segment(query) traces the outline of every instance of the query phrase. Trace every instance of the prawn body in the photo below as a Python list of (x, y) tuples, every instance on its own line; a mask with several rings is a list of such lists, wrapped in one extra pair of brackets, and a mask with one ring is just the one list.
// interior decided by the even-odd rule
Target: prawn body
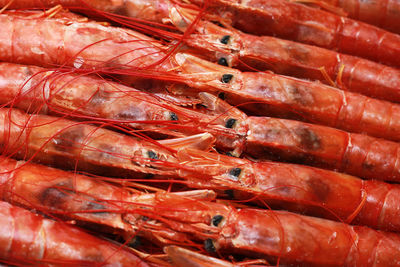
[[(331, 49), (336, 49), (342, 53), (354, 55), (366, 58), (389, 65), (396, 67), (400, 67), (400, 62), (398, 57), (400, 46), (399, 44), (400, 36), (386, 31), (371, 25), (310, 7), (304, 5), (283, 0), (253, 0), (244, 2), (221, 0), (194, 0), (193, 2), (199, 5), (207, 4), (212, 11), (229, 21), (234, 27), (245, 32), (252, 33), (258, 35), (275, 35), (281, 38), (309, 44)], [(259, 25), (265, 25), (261, 28)]]
[(21, 109), (29, 113), (35, 113), (64, 116), (80, 119), (96, 119), (105, 123), (117, 124), (134, 129), (145, 130), (147, 134), (158, 139), (167, 137), (172, 138), (179, 138), (204, 132), (204, 128), (216, 137), (216, 143), (219, 147), (232, 150), (241, 143), (247, 129), (239, 120), (244, 117), (240, 111), (230, 112), (238, 121), (235, 125), (235, 132), (225, 126), (230, 118), (220, 111), (221, 107), (217, 100), (210, 95), (201, 92), (192, 105), (200, 105), (208, 107), (198, 111), (182, 107), (186, 103), (179, 101), (175, 104), (168, 99), (164, 99), (160, 96), (99, 78), (72, 74), (31, 66), (2, 63), (0, 67), (0, 103)]
[[(400, 238), (396, 234), (377, 231), (364, 227), (351, 226), (341, 223), (284, 212), (252, 209), (248, 208), (238, 209), (217, 203), (199, 201), (184, 202), (183, 199), (172, 201), (170, 194), (165, 196), (170, 196), (159, 200), (159, 207), (163, 207), (158, 214), (171, 218), (180, 218), (181, 221), (209, 234), (212, 237), (202, 237), (206, 249), (211, 253), (218, 251), (230, 253), (234, 252), (244, 255), (251, 255), (274, 261), (278, 259), (280, 263), (293, 264), (300, 261), (312, 266), (324, 265), (329, 266), (373, 266), (378, 263), (387, 266), (397, 266), (399, 254), (398, 245)], [(171, 209), (175, 209), (175, 213), (171, 213)]]
[[(310, 5), (320, 6), (325, 9), (324, 7), (330, 8), (335, 7), (342, 9), (345, 13), (345, 15), (351, 18), (363, 21), (380, 27), (386, 29), (395, 33), (400, 34), (400, 30), (398, 26), (400, 22), (399, 14), (400, 12), (400, 3), (398, 0), (378, 1), (369, 1), (349, 0), (345, 1), (341, 0), (319, 0), (317, 1), (310, 1)], [(327, 4), (326, 6), (320, 4)], [(306, 4), (309, 1), (305, 1)], [(299, 1), (300, 3), (303, 1)]]
[[(190, 236), (194, 239), (204, 240), (207, 249), (211, 252), (217, 250), (235, 252), (242, 254), (256, 254), (263, 257), (275, 259), (280, 258), (282, 262), (293, 263), (300, 260), (313, 265), (324, 264), (335, 266), (371, 266), (378, 262), (390, 265), (397, 262), (399, 237), (391, 233), (378, 232), (367, 228), (350, 226), (340, 223), (283, 212), (270, 211), (251, 209), (236, 209), (222, 204), (198, 200), (184, 198), (170, 194), (158, 194), (156, 199), (157, 205), (145, 207), (146, 215), (151, 216), (155, 214), (170, 220), (169, 225)], [(31, 221), (26, 218), (22, 220), (21, 214), (26, 215), (27, 211), (13, 212), (14, 219), (19, 217), (19, 221), (29, 225)], [(2, 203), (2, 222), (8, 219), (9, 204)], [(57, 233), (61, 229), (71, 236), (71, 232), (58, 227)], [(125, 219), (137, 221), (137, 217), (129, 217)], [(41, 220), (38, 216), (30, 214), (29, 216)], [(99, 249), (98, 242), (93, 248)], [(300, 231), (304, 236), (298, 237)], [(22, 211), (17, 207), (12, 209)], [(325, 255), (334, 255), (329, 258)], [(80, 236), (85, 236), (79, 231)], [(322, 246), (316, 244), (327, 244)], [(12, 225), (4, 223), (2, 225)], [(51, 234), (46, 237), (51, 238)]]
[[(236, 66), (241, 69), (254, 69), (260, 71), (271, 70), (275, 73), (300, 78), (320, 81), (326, 84), (372, 97), (394, 102), (398, 102), (398, 90), (400, 82), (400, 74), (399, 70), (361, 58), (339, 53), (332, 50), (267, 36), (257, 36), (243, 33), (237, 30), (224, 28), (205, 20), (199, 20), (194, 26), (196, 31), (185, 38), (185, 43), (192, 47), (189, 51), (212, 61), (231, 66)], [(188, 21), (194, 21), (194, 15), (180, 15), (186, 10), (176, 7), (170, 7), (169, 15), (174, 25), (184, 32), (190, 25)]]
[(120, 266), (149, 266), (133, 254), (114, 244), (90, 235), (83, 231), (61, 222), (53, 221), (18, 207), (13, 206), (5, 202), (0, 202), (0, 224), (2, 229), (0, 237), (1, 246), (0, 255), (1, 259), (21, 264), (32, 263), (41, 263), (47, 265), (51, 265), (57, 263), (67, 265), (72, 265), (76, 264), (89, 266), (95, 264), (117, 264)]
[[(107, 161), (108, 167), (101, 168), (105, 174), (112, 173), (117, 169), (121, 177), (130, 173), (164, 175), (169, 176), (175, 173), (171, 168), (176, 161), (171, 151), (162, 148), (158, 145), (101, 128), (95, 126), (44, 115), (28, 115), (16, 109), (0, 109), (0, 117), (4, 127), (1, 131), (0, 139), (3, 144), (2, 150), (5, 155), (10, 154), (21, 159), (27, 159), (38, 156), (42, 163), (69, 169), (80, 168), (97, 173), (101, 170), (97, 167)], [(156, 165), (165, 162), (171, 163), (170, 169), (158, 170)], [(18, 151), (15, 155), (14, 151)]]
[[(399, 212), (398, 204), (389, 204), (397, 202), (399, 187), (375, 180), (363, 180), (349, 175), (301, 165), (263, 161), (254, 162), (244, 159), (237, 159), (227, 156), (197, 151), (185, 150), (178, 155), (181, 160), (185, 162), (184, 168), (179, 175), (187, 180), (189, 186), (199, 188), (212, 188), (223, 192), (224, 196), (233, 199), (243, 200), (254, 199), (256, 204), (263, 206), (267, 203), (271, 207), (334, 220), (340, 220), (350, 223), (369, 226), (378, 229), (394, 231), (399, 231), (400, 222), (396, 219)], [(187, 170), (193, 171), (187, 174)]]
[(260, 117), (250, 117), (249, 122), (251, 135), (247, 136), (247, 153), (257, 158), (262, 158), (269, 155), (276, 157), (294, 161), (300, 163), (311, 164), (315, 166), (329, 168), (335, 170), (370, 179), (380, 179), (388, 181), (399, 181), (398, 172), (398, 157), (400, 149), (398, 143), (371, 137), (366, 135), (350, 133), (327, 127), (293, 121), (279, 119)]
[(350, 226), (345, 224), (278, 211), (266, 211), (243, 209), (235, 213), (232, 213), (220, 227), (221, 235), (213, 242), (214, 246), (222, 250), (226, 249), (260, 255), (270, 255), (280, 259), (280, 263), (294, 263), (301, 261), (313, 266), (375, 266), (376, 264), (384, 266), (398, 266), (399, 261), (395, 258), (399, 257), (398, 247), (399, 237), (392, 233), (377, 232), (363, 227)]
[[(85, 226), (102, 232), (121, 235), (128, 242), (138, 235), (149, 239), (158, 244), (164, 244), (170, 241), (185, 241), (185, 236), (175, 231), (161, 222), (155, 225), (147, 224), (145, 216), (146, 209), (156, 204), (159, 193), (163, 194), (162, 190), (156, 193), (144, 193), (140, 191), (110, 184), (106, 182), (100, 177), (95, 178), (27, 162), (1, 157), (0, 169), (2, 174), (0, 178), (1, 185), (0, 196), (2, 200), (30, 209), (36, 209), (63, 219), (74, 220)], [(212, 200), (215, 194), (209, 190), (175, 193), (204, 200), (208, 199)]]

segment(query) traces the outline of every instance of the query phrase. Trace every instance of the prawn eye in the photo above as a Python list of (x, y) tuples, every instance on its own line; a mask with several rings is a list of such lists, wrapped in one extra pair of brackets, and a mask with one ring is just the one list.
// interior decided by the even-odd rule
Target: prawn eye
[(229, 66), (227, 61), (226, 58), (222, 57), (218, 60), (218, 64), (224, 66)]
[(227, 99), (226, 98), (226, 96), (224, 92), (222, 92), (218, 94), (218, 98), (219, 98), (223, 100)]
[(133, 248), (137, 248), (142, 245), (142, 241), (140, 237), (139, 236), (135, 236), (132, 240), (129, 241), (128, 246)]
[(231, 118), (227, 120), (225, 126), (227, 128), (233, 128), (233, 127), (237, 120), (232, 118)]
[(224, 217), (221, 215), (216, 215), (212, 218), (212, 222), (211, 220), (213, 226), (217, 226), (216, 227), (220, 224)]
[(170, 115), (170, 120), (174, 121), (178, 121), (178, 117), (175, 113), (171, 112)]
[(228, 43), (230, 39), (230, 35), (226, 35), (224, 36), (220, 39), (220, 42), (223, 44), (228, 44)]
[(221, 79), (222, 83), (229, 83), (233, 77), (233, 75), (231, 74), (223, 74), (222, 78)]
[(241, 171), (241, 168), (233, 168), (229, 171), (229, 175), (234, 176), (232, 177), (238, 178), (241, 173), (242, 169)]
[(224, 25), (217, 21), (213, 21), (211, 22), (219, 26), (220, 27), (225, 28)]
[(210, 253), (214, 253), (216, 252), (216, 248), (215, 247), (212, 239), (206, 239), (204, 242), (204, 247), (206, 251)]
[(149, 158), (154, 160), (158, 160), (158, 157), (156, 153), (150, 150), (147, 152)]

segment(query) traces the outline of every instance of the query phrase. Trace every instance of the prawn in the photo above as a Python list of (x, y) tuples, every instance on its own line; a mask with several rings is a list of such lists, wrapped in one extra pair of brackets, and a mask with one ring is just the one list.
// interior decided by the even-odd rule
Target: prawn
[[(170, 176), (176, 172), (167, 168), (159, 171), (156, 166), (152, 167), (153, 163), (160, 164), (168, 161), (172, 166), (176, 161), (170, 149), (139, 138), (135, 138), (116, 132), (80, 122), (75, 122), (56, 117), (41, 115), (28, 115), (16, 109), (0, 109), (0, 117), (3, 124), (0, 135), (3, 155), (11, 155), (24, 159), (29, 159), (33, 157), (39, 157), (42, 163), (57, 166), (63, 168), (71, 168), (83, 166), (88, 170), (96, 171), (98, 165), (107, 160), (109, 169), (103, 168), (105, 174), (114, 172), (112, 171), (118, 168), (120, 176), (128, 175), (131, 173), (161, 175)], [(20, 149), (26, 145), (26, 149)]]
[(218, 225), (220, 234), (212, 241), (207, 241), (210, 250), (224, 250), (269, 256), (280, 259), (279, 263), (291, 263), (304, 262), (316, 266), (374, 266), (378, 265), (387, 266), (398, 266), (399, 251), (398, 250), (400, 238), (392, 233), (379, 232), (363, 227), (351, 226), (321, 219), (303, 216), (286, 212), (280, 212), (243, 209), (237, 212), (233, 212), (223, 219), (227, 220)]
[[(213, 202), (189, 199), (170, 194), (158, 194), (155, 205), (148, 205), (141, 208), (150, 219), (156, 214), (160, 218), (168, 219), (171, 226), (190, 236), (193, 235), (193, 240), (203, 240), (205, 248), (208, 252), (225, 251), (254, 256), (256, 254), (262, 257), (286, 263), (302, 262), (317, 265), (350, 266), (372, 266), (378, 262), (390, 266), (400, 257), (398, 249), (400, 240), (398, 236), (392, 233), (379, 232), (363, 227), (349, 226), (345, 224), (283, 212), (251, 209), (247, 208), (237, 209), (227, 205)], [(138, 221), (137, 216), (133, 214), (128, 214), (124, 219)], [(132, 204), (132, 206), (144, 204)], [(373, 259), (369, 258), (374, 255)]]
[[(399, 188), (397, 184), (392, 185), (374, 180), (364, 180), (348, 175), (301, 165), (264, 161), (255, 162), (244, 159), (239, 159), (217, 154), (185, 149), (179, 153), (179, 158), (184, 166), (179, 175), (188, 181), (188, 186), (198, 188), (208, 188), (223, 191), (222, 195), (231, 199), (243, 200), (254, 199), (256, 204), (263, 206), (267, 203), (272, 207), (335, 220), (339, 220), (354, 224), (364, 225), (378, 229), (393, 231), (399, 231), (400, 225), (397, 221), (399, 209), (397, 204), (388, 204), (397, 202)], [(203, 176), (198, 174), (203, 172)], [(203, 177), (211, 177), (207, 179)]]
[[(54, 215), (62, 219), (74, 220), (87, 227), (96, 226), (94, 230), (115, 234), (121, 234), (128, 243), (137, 235), (142, 236), (159, 244), (164, 244), (172, 241), (176, 242), (185, 240), (185, 236), (168, 228), (168, 225), (160, 223), (152, 225), (145, 223), (146, 219), (141, 212), (129, 207), (133, 205), (140, 205), (144, 207), (152, 205), (156, 202), (158, 194), (164, 194), (163, 190), (158, 189), (156, 193), (144, 193), (140, 191), (110, 184), (105, 178), (97, 177), (91, 177), (22, 161), (18, 161), (4, 157), (0, 157), (1, 185), (0, 198), (12, 204)], [(172, 194), (195, 199), (210, 200), (215, 199), (215, 193), (209, 190), (178, 192)], [(136, 221), (132, 220), (128, 221), (124, 218), (130, 213), (136, 213)], [(118, 183), (118, 179), (114, 179), (114, 183)]]
[[(284, 208), (330, 218), (352, 221), (381, 229), (400, 230), (400, 223), (396, 204), (400, 195), (398, 186), (375, 181), (364, 181), (354, 177), (334, 172), (304, 166), (281, 163), (265, 162), (256, 162), (202, 151), (185, 146), (173, 153), (166, 148), (149, 145), (142, 141), (141, 146), (134, 151), (137, 141), (132, 137), (126, 136), (122, 139), (119, 134), (105, 129), (94, 131), (95, 127), (80, 124), (75, 128), (69, 125), (66, 120), (36, 115), (28, 127), (14, 127), (31, 116), (13, 110), (7, 120), (14, 122), (5, 126), (5, 130), (12, 128), (3, 138), (2, 147), (13, 151), (18, 150), (29, 155), (34, 155), (34, 160), (64, 167), (69, 160), (79, 158), (79, 163), (70, 163), (69, 168), (77, 167), (81, 170), (120, 176), (125, 172), (135, 173), (135, 177), (140, 178), (139, 174), (153, 174), (181, 178), (190, 188), (205, 188), (221, 191), (236, 199), (244, 199), (256, 197)], [(35, 177), (35, 180), (45, 179), (46, 170), (40, 170), (41, 175), (20, 174), (18, 170), (12, 174), (18, 184), (19, 177)], [(112, 140), (115, 145), (113, 151), (105, 151), (103, 140)], [(13, 145), (5, 143), (10, 133), (13, 138)], [(21, 129), (31, 129), (27, 135), (21, 133)], [(67, 135), (61, 131), (67, 127)], [(21, 158), (27, 155), (12, 155)], [(33, 183), (20, 182), (27, 186)], [(56, 178), (48, 178), (56, 183)], [(85, 129), (77, 133), (76, 129)], [(19, 194), (29, 190), (25, 188)], [(5, 172), (13, 170), (9, 167)], [(89, 136), (83, 134), (87, 131)], [(91, 165), (98, 166), (94, 169)], [(6, 115), (10, 113), (3, 111)], [(58, 175), (63, 177), (68, 175)]]
[[(225, 125), (230, 118), (228, 118), (216, 110), (204, 109), (200, 112), (181, 107), (150, 93), (145, 92), (110, 81), (86, 75), (74, 75), (31, 66), (17, 65), (9, 63), (0, 63), (0, 104), (22, 109), (27, 112), (63, 116), (68, 116), (80, 119), (96, 119), (113, 124), (117, 123), (135, 129), (145, 130), (147, 134), (153, 137), (172, 137), (179, 138), (194, 134), (203, 133), (205, 128), (216, 137), (217, 146), (227, 149), (236, 148), (247, 129), (236, 124), (234, 134)], [(212, 106), (208, 103), (204, 103), (204, 96), (196, 101), (189, 102), (193, 105)], [(231, 112), (238, 120), (240, 112)], [(180, 101), (179, 105), (190, 105)]]
[[(208, 238), (202, 237), (205, 249), (210, 253), (221, 252), (236, 253), (253, 257), (261, 257), (270, 261), (286, 264), (301, 263), (314, 266), (374, 266), (378, 264), (384, 266), (398, 266), (400, 255), (400, 237), (393, 233), (376, 231), (366, 227), (352, 226), (342, 223), (280, 211), (274, 211), (245, 208), (237, 209), (231, 206), (218, 203), (199, 201), (184, 201), (184, 199), (177, 199), (170, 195), (165, 195), (165, 198), (159, 198), (159, 204), (154, 208), (158, 215), (173, 219), (177, 218), (184, 224), (188, 224), (198, 229), (199, 232), (210, 234)], [(183, 232), (188, 228), (182, 227)]]
[(371, 137), (366, 135), (350, 133), (328, 127), (304, 123), (297, 121), (279, 119), (263, 117), (250, 117), (248, 123), (251, 134), (247, 136), (247, 153), (257, 158), (262, 158), (269, 155), (274, 157), (331, 169), (370, 179), (377, 179), (389, 181), (400, 181), (398, 161), (399, 161), (400, 149), (399, 143)]
[[(73, 21), (69, 19), (53, 18), (31, 19), (2, 14), (0, 18), (2, 28), (0, 41), (1, 60), (29, 64), (64, 64), (76, 67), (76, 71), (83, 71), (87, 68), (93, 71), (93, 67), (107, 74), (122, 74), (130, 80), (133, 76), (182, 83), (195, 89), (217, 94), (223, 92), (226, 97), (226, 101), (254, 114), (304, 120), (353, 132), (362, 132), (377, 137), (398, 141), (399, 137), (400, 119), (398, 119), (400, 106), (316, 83), (268, 73), (243, 72), (215, 64), (186, 53), (170, 53), (166, 47), (146, 36), (129, 30), (102, 26), (97, 23)], [(27, 38), (25, 33), (29, 28), (36, 29), (29, 32), (39, 32), (36, 38)], [(59, 46), (52, 46), (56, 42), (64, 43), (61, 50)], [(138, 78), (134, 78), (133, 84), (138, 82)], [(179, 89), (186, 93), (188, 88)]]
[(347, 0), (346, 1), (340, 0), (289, 0), (289, 1), (301, 3), (319, 7), (326, 10), (334, 12), (339, 8), (345, 16), (358, 20), (386, 29), (395, 33), (400, 34), (400, 29), (398, 25), (400, 25), (400, 2), (396, 0), (381, 1), (383, 0), (373, 1)]
[[(142, 29), (145, 33), (156, 35), (159, 30), (145, 25), (149, 21), (160, 23), (169, 21), (178, 29), (183, 32), (183, 37), (163, 30), (161, 36), (183, 41), (189, 46), (189, 52), (226, 66), (237, 66), (241, 69), (270, 70), (279, 74), (320, 81), (343, 89), (394, 102), (400, 102), (400, 70), (360, 58), (317, 47), (267, 36), (257, 36), (243, 33), (232, 28), (225, 28), (209, 21), (218, 19), (206, 14), (206, 19), (195, 20), (201, 14), (198, 10), (181, 7), (175, 2), (168, 0), (157, 0), (150, 3), (146, 1), (130, 1), (124, 7), (124, 13), (136, 19), (123, 18), (107, 14), (106, 17), (136, 29)], [(188, 30), (194, 31), (188, 34)]]
[(35, 263), (39, 263), (51, 266), (54, 264), (93, 266), (93, 264), (116, 264), (120, 266), (150, 266), (123, 247), (91, 235), (77, 228), (71, 226), (64, 223), (51, 220), (23, 209), (4, 202), (0, 202), (0, 225), (2, 229), (0, 236), (0, 259), (20, 264)]
[[(400, 84), (400, 71), (396, 69), (375, 62), (326, 49), (267, 36), (257, 36), (246, 34), (234, 29), (221, 27), (211, 22), (204, 20), (198, 20), (195, 25), (195, 32), (182, 38), (188, 46), (192, 47), (189, 51), (225, 66), (237, 66), (241, 69), (271, 70), (275, 73), (306, 79), (317, 80), (332, 86), (366, 95), (372, 97), (394, 102), (400, 102), (399, 88)], [(173, 24), (183, 32), (189, 28), (190, 22), (195, 21), (195, 15), (192, 11), (177, 7), (170, 7), (165, 11)], [(228, 40), (222, 43), (223, 38)]]
[(190, 2), (207, 7), (209, 12), (213, 12), (227, 21), (234, 27), (245, 32), (261, 35), (272, 35), (286, 39), (318, 46), (339, 51), (343, 53), (362, 57), (385, 64), (396, 67), (400, 67), (400, 60), (398, 56), (400, 52), (400, 35), (395, 34), (365, 23), (293, 2), (285, 0), (257, 0), (245, 1), (213, 0), (191, 0)]

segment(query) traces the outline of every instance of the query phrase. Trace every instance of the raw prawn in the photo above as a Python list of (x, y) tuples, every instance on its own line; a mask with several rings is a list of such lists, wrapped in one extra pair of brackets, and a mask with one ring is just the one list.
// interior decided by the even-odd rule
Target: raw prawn
[(386, 1), (384, 0), (372, 1), (350, 0), (289, 0), (289, 1), (302, 3), (321, 7), (321, 8), (335, 13), (339, 13), (354, 19), (363, 21), (383, 28), (398, 34), (400, 34), (400, 1), (396, 0), (390, 0)]
[[(252, 256), (257, 255), (275, 260), (280, 259), (280, 262), (287, 263), (301, 262), (313, 265), (346, 266), (373, 266), (378, 263), (387, 266), (396, 266), (400, 256), (399, 246), (400, 238), (392, 233), (379, 232), (363, 227), (356, 227), (320, 219), (303, 216), (286, 212), (269, 211), (244, 208), (239, 210), (229, 206), (222, 204), (197, 200), (191, 200), (170, 194), (158, 194), (155, 205), (141, 207), (142, 211), (152, 221), (155, 214), (159, 219), (164, 218), (169, 220), (169, 224), (192, 237), (194, 241), (199, 239), (204, 241), (205, 249), (210, 252), (215, 252), (216, 250), (234, 252)], [(137, 216), (129, 213), (124, 220), (138, 221)]]
[[(257, 36), (246, 34), (234, 29), (224, 28), (205, 20), (198, 20), (194, 26), (195, 32), (187, 36), (182, 37), (186, 44), (196, 49), (188, 49), (193, 53), (223, 65), (232, 66), (239, 65), (240, 69), (271, 70), (276, 73), (305, 79), (318, 80), (329, 85), (373, 97), (395, 102), (400, 102), (400, 70), (360, 58), (317, 47), (267, 36)], [(195, 14), (179, 7), (169, 7), (166, 13), (174, 25), (184, 32), (191, 26), (190, 22), (195, 21)]]
[[(35, 156), (34, 160), (64, 167), (70, 160), (69, 167), (77, 167), (82, 170), (103, 173), (119, 176), (125, 172), (135, 173), (135, 177), (139, 178), (141, 173), (183, 178), (189, 187), (213, 189), (222, 191), (236, 199), (244, 199), (256, 197), (283, 208), (329, 218), (352, 221), (381, 229), (400, 230), (400, 223), (398, 213), (397, 199), (400, 195), (398, 186), (374, 181), (364, 181), (344, 174), (297, 165), (268, 162), (256, 162), (188, 148), (182, 148), (175, 153), (170, 152), (166, 149), (141, 141), (141, 147), (137, 147), (138, 140), (107, 130), (70, 122), (56, 118), (37, 115), (32, 118), (26, 129), (31, 129), (23, 134), (24, 122), (33, 115), (25, 115), (13, 109), (9, 116), (9, 111), (2, 110), (6, 122), (4, 129), (6, 131), (2, 146), (12, 151), (18, 149), (23, 153)], [(19, 177), (31, 177), (35, 180), (45, 179), (46, 170), (41, 170), (43, 177), (32, 174), (18, 175), (22, 172), (17, 168), (13, 175), (17, 184)], [(105, 149), (103, 140), (113, 140), (114, 150)], [(11, 134), (13, 142), (7, 144), (7, 138)], [(29, 171), (31, 167), (27, 166), (21, 169)], [(28, 186), (33, 182), (20, 182)], [(25, 188), (19, 194), (29, 190)], [(5, 172), (12, 170), (11, 166)], [(24, 154), (15, 156), (23, 157)], [(38, 202), (31, 199), (32, 203)]]
[[(178, 106), (153, 94), (146, 93), (117, 83), (94, 77), (82, 75), (74, 75), (31, 66), (18, 65), (7, 63), (0, 63), (0, 104), (16, 107), (31, 113), (49, 114), (89, 119), (96, 119), (115, 124), (116, 123), (135, 129), (141, 129), (153, 137), (182, 137), (193, 134), (202, 133), (205, 129), (216, 137), (216, 142), (219, 147), (232, 150), (241, 142), (248, 128), (239, 126), (240, 122), (235, 123), (235, 132), (225, 126), (230, 118), (217, 110), (210, 110), (212, 103), (204, 103), (205, 97), (201, 97), (196, 101), (188, 103), (183, 102), (177, 103), (182, 105), (197, 104), (210, 107), (199, 112)], [(241, 116), (239, 111), (230, 113), (238, 120)]]
[[(173, 39), (182, 40), (191, 47), (188, 51), (200, 56), (226, 66), (238, 66), (242, 69), (271, 70), (279, 74), (321, 81), (325, 83), (370, 96), (395, 102), (400, 102), (400, 70), (360, 58), (343, 54), (330, 50), (267, 36), (257, 36), (246, 34), (231, 28), (224, 28), (206, 20), (195, 20), (201, 13), (193, 9), (185, 8), (170, 0), (144, 1), (127, 1), (124, 9), (125, 13), (139, 20), (131, 21), (127, 18), (114, 17), (116, 21), (134, 28), (142, 28), (146, 33), (157, 34), (159, 29), (149, 27), (145, 25), (149, 21), (160, 23), (169, 21), (186, 35), (181, 36), (163, 31), (161, 35), (165, 35)], [(187, 34), (187, 30), (195, 31)], [(109, 14), (107, 18), (113, 19)]]
[[(325, 125), (351, 132), (362, 133), (395, 141), (399, 140), (399, 123), (400, 105), (371, 98), (361, 95), (336, 89), (332, 87), (293, 78), (275, 75), (270, 73), (241, 72), (212, 64), (186, 54), (177, 54), (175, 58), (180, 62), (180, 66), (188, 73), (199, 74), (194, 78), (185, 81), (189, 85), (215, 94), (223, 91), (224, 100), (237, 106), (251, 114), (266, 116), (273, 116), (294, 119)], [(200, 75), (207, 72), (213, 76), (204, 81)], [(186, 78), (186, 75), (179, 74)], [(178, 88), (177, 93), (181, 93)]]
[(286, 39), (337, 50), (343, 53), (362, 57), (396, 67), (400, 67), (400, 35), (389, 32), (371, 25), (334, 14), (328, 12), (285, 0), (259, 0), (241, 1), (219, 0), (191, 0), (191, 2), (201, 5), (206, 5), (208, 11), (220, 16), (227, 21), (234, 27), (246, 32), (261, 35), (273, 35)]
[[(136, 205), (148, 206), (157, 201), (157, 194), (164, 194), (162, 189), (155, 193), (145, 193), (125, 187), (119, 187), (101, 180), (101, 177), (90, 177), (22, 161), (17, 161), (4, 157), (0, 157), (0, 198), (4, 201), (30, 209), (34, 209), (49, 214), (55, 215), (62, 219), (75, 220), (86, 226), (93, 226), (98, 231), (107, 232), (121, 235), (128, 242), (138, 235), (143, 236), (157, 243), (164, 245), (168, 242), (179, 241), (184, 244), (185, 237), (171, 229), (161, 222), (151, 225), (146, 223), (141, 212), (129, 206)], [(173, 193), (181, 196), (204, 200), (211, 200), (215, 199), (215, 193), (209, 190)], [(136, 214), (137, 220), (126, 221), (125, 216), (130, 213)], [(118, 183), (118, 179), (113, 181)]]
[[(206, 250), (211, 253), (216, 251), (249, 255), (253, 257), (261, 257), (265, 259), (285, 264), (307, 264), (307, 266), (398, 266), (400, 261), (400, 237), (393, 233), (382, 232), (363, 227), (350, 226), (346, 224), (280, 211), (257, 210), (248, 208), (236, 209), (231, 206), (216, 203), (200, 201), (186, 201), (182, 199), (178, 199), (171, 195), (165, 195), (164, 198), (159, 198), (154, 210), (158, 215), (174, 220), (178, 219), (182, 224), (189, 225), (196, 229), (197, 236), (207, 232), (211, 237), (204, 239), (204, 245)], [(181, 229), (191, 229), (186, 226)]]
[[(223, 190), (225, 196), (234, 199), (256, 199), (265, 201), (273, 207), (336, 220), (342, 220), (351, 223), (370, 226), (374, 228), (395, 231), (399, 231), (400, 225), (397, 221), (399, 210), (397, 203), (398, 186), (373, 180), (369, 181), (339, 173), (300, 165), (263, 161), (254, 162), (243, 159), (237, 159), (222, 155), (189, 150), (182, 150), (179, 159), (185, 167), (186, 172), (181, 171), (180, 176), (186, 179), (190, 187)], [(193, 171), (187, 174), (187, 170)], [(203, 171), (203, 176), (199, 175)], [(262, 207), (266, 202), (262, 202)], [(197, 171), (194, 175), (193, 170)]]
[(257, 158), (262, 158), (267, 156), (299, 162), (315, 166), (327, 168), (370, 179), (377, 179), (389, 181), (400, 181), (400, 147), (399, 143), (371, 137), (366, 135), (350, 133), (328, 127), (288, 120), (263, 117), (250, 117), (248, 120), (249, 130), (251, 134), (247, 136), (247, 144), (246, 149), (249, 154)]
[(0, 236), (0, 259), (5, 260), (14, 264), (37, 264), (53, 266), (53, 264), (57, 264), (65, 266), (70, 265), (93, 266), (93, 264), (105, 264), (123, 266), (148, 266), (147, 264), (123, 247), (93, 236), (79, 229), (61, 222), (53, 221), (18, 207), (13, 206), (5, 202), (0, 202), (0, 225), (1, 229)]
[(42, 163), (53, 165), (63, 168), (72, 168), (76, 167), (99, 172), (98, 166), (106, 162), (108, 167), (101, 168), (106, 174), (111, 173), (117, 169), (121, 177), (132, 173), (141, 174), (173, 175), (175, 171), (166, 167), (159, 171), (152, 163), (160, 164), (169, 163), (171, 168), (176, 161), (171, 149), (142, 139), (132, 137), (109, 130), (79, 122), (75, 122), (56, 117), (40, 115), (28, 115), (16, 109), (0, 109), (0, 120), (3, 124), (0, 134), (1, 147), (4, 155), (11, 155), (23, 159), (29, 159), (33, 157), (38, 157)]
[[(197, 90), (204, 90), (216, 94), (224, 91), (227, 101), (257, 115), (274, 115), (286, 118), (294, 118), (321, 124), (353, 132), (362, 132), (374, 136), (399, 141), (400, 125), (400, 106), (390, 103), (343, 91), (324, 85), (268, 73), (241, 72), (237, 70), (217, 65), (185, 53), (170, 53), (166, 47), (144, 35), (128, 30), (102, 26), (97, 23), (73, 21), (65, 19), (35, 19), (9, 15), (0, 15), (0, 25), (4, 28), (0, 33), (0, 54), (2, 60), (24, 63), (48, 65), (53, 64), (65, 64), (81, 68), (97, 68), (103, 72), (123, 74), (130, 77), (135, 76), (185, 83)], [(35, 38), (27, 38), (26, 32), (29, 28), (36, 29), (30, 32), (40, 32)], [(52, 45), (55, 43), (62, 43), (62, 48)], [(182, 91), (187, 92), (186, 87)]]

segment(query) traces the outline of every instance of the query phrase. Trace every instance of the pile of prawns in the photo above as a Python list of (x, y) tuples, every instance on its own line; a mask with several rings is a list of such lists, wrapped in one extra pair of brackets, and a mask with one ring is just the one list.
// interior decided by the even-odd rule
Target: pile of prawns
[(83, 266), (400, 266), (400, 90), (400, 1), (268, 0), (233, 1), (224, 0), (0, 0), (0, 230), (0, 262), (10, 265)]

